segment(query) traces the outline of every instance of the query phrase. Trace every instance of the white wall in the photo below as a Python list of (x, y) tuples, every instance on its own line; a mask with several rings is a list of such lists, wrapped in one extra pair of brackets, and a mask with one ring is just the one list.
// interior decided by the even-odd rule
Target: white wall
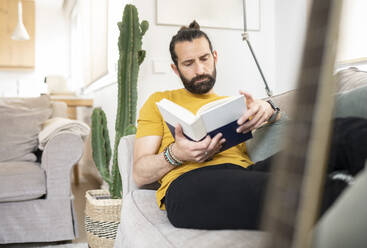
[[(213, 44), (214, 49), (217, 50), (219, 58), (217, 68), (217, 79), (215, 90), (218, 94), (225, 95), (233, 95), (238, 93), (238, 89), (244, 89), (258, 97), (265, 96), (264, 88), (259, 74), (246, 44), (241, 39), (242, 30), (234, 30), (211, 28), (201, 28), (207, 33)], [(168, 26), (156, 25), (156, 1), (135, 0), (133, 2), (139, 10), (139, 17), (147, 19), (150, 23), (150, 27), (147, 33), (144, 37), (143, 46), (147, 51), (147, 55), (146, 59), (142, 65), (139, 77), (139, 96), (138, 105), (140, 106), (153, 91), (179, 88), (183, 85), (177, 76), (173, 73), (169, 67), (171, 62), (169, 51), (169, 43), (172, 37), (178, 30), (180, 26)], [(261, 30), (256, 32), (250, 32), (250, 39), (265, 74), (271, 85), (274, 86), (275, 82), (275, 43), (269, 41), (274, 39), (274, 0), (261, 0)], [(166, 66), (168, 72), (163, 74), (155, 74), (153, 71), (153, 63), (156, 61), (162, 61)], [(171, 15), (176, 15), (174, 10)]]
[(295, 88), (297, 83), (297, 79), (303, 48), (307, 18), (308, 0), (283, 0), (277, 2), (275, 6), (275, 37), (274, 37), (276, 53), (275, 55), (276, 59), (275, 68), (276, 66), (276, 86), (274, 89), (274, 93), (281, 93)]
[(19, 92), (19, 96), (36, 96), (40, 94), (44, 86), (43, 81), (45, 76), (53, 74), (63, 75), (67, 76), (68, 72), (68, 57), (67, 26), (62, 9), (62, 1), (51, 0), (36, 0), (35, 15), (35, 70), (27, 72), (25, 71), (8, 71), (0, 70), (0, 96), (16, 96), (17, 92), (17, 79), (20, 83)]
[(343, 2), (343, 8), (341, 22), (341, 30), (339, 40), (339, 44), (338, 55), (337, 60), (341, 62), (348, 60), (353, 60), (363, 58), (367, 58), (367, 32), (363, 31), (367, 22), (367, 17), (366, 13), (367, 7), (367, 1), (363, 0), (349, 0)]

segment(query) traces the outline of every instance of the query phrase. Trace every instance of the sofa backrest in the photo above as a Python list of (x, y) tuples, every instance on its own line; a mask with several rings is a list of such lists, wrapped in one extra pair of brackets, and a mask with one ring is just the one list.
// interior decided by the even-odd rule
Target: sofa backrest
[[(335, 88), (335, 93), (337, 96), (343, 94), (361, 87), (367, 86), (367, 71), (362, 71), (355, 67), (352, 67), (338, 71), (334, 76)], [(292, 104), (297, 96), (299, 92), (296, 90), (291, 90), (284, 93), (279, 94), (274, 96), (273, 100), (280, 109), (287, 114), (287, 115), (291, 120), (293, 117), (293, 108), (296, 107)]]
[(52, 112), (50, 100), (48, 96), (42, 96), (34, 98), (0, 98), (0, 162), (15, 161), (13, 160), (34, 162), (36, 161), (36, 157), (34, 153), (37, 149), (38, 145), (38, 135), (42, 128), (42, 124), (50, 117)]

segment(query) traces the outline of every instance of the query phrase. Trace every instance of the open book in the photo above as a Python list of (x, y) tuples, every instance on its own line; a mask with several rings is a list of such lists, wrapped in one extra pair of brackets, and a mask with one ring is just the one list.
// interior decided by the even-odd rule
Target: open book
[(246, 105), (244, 95), (239, 95), (226, 98), (211, 102), (201, 107), (195, 115), (183, 107), (165, 98), (156, 103), (161, 114), (172, 134), (175, 138), (175, 127), (178, 123), (181, 125), (185, 136), (189, 139), (195, 141), (199, 141), (203, 139), (208, 135), (213, 138), (216, 134), (220, 132), (226, 140), (221, 149), (221, 151), (225, 150), (242, 142), (252, 137), (252, 133), (250, 132), (244, 134), (235, 132), (238, 126), (237, 121), (246, 111)]

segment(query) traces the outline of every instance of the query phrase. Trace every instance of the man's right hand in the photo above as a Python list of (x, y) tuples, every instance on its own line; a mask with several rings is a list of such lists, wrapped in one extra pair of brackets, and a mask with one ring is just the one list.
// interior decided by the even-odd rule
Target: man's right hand
[[(137, 187), (154, 182), (162, 178), (166, 173), (175, 168), (165, 160), (163, 153), (157, 153), (161, 145), (162, 137), (160, 136), (145, 136), (145, 137), (136, 138), (134, 146), (134, 156), (133, 177)], [(172, 149), (173, 154), (176, 158), (184, 161), (199, 162), (203, 162), (212, 157), (218, 152), (225, 141), (220, 134), (216, 135), (212, 140), (209, 136), (199, 142), (194, 142), (186, 139), (182, 132), (181, 126), (177, 126), (175, 132), (176, 139)]]
[(219, 132), (215, 137), (211, 138), (208, 134), (202, 141), (198, 142), (191, 141), (184, 136), (182, 128), (179, 124), (175, 128), (175, 143), (173, 144), (172, 151), (176, 158), (183, 161), (198, 162), (203, 162), (212, 157), (221, 150), (222, 144), (226, 141)]

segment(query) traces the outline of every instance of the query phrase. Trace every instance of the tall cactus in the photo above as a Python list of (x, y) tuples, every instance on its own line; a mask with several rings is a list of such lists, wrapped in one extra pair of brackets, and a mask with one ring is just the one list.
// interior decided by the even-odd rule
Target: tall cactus
[[(118, 43), (120, 55), (118, 63), (118, 79), (119, 85), (118, 94), (118, 107), (123, 104), (123, 108), (118, 108), (115, 129), (123, 135), (132, 134), (136, 132), (135, 124), (136, 118), (137, 92), (137, 82), (139, 67), (145, 57), (145, 51), (141, 49), (142, 43), (142, 37), (147, 30), (149, 25), (147, 21), (143, 21), (139, 25), (138, 13), (136, 7), (132, 5), (126, 5), (123, 16), (123, 23), (119, 22), (118, 24), (120, 31), (120, 35)], [(124, 81), (123, 85), (119, 84)]]
[(119, 51), (118, 70), (117, 74), (118, 78), (118, 94), (117, 113), (115, 127), (115, 136), (112, 166), (112, 171), (110, 172), (109, 167), (111, 156), (111, 151), (106, 118), (105, 114), (101, 108), (95, 108), (92, 115), (92, 141), (93, 159), (104, 180), (109, 184), (109, 190), (112, 198), (121, 198), (122, 183), (118, 167), (118, 147), (121, 137), (135, 133), (136, 129), (135, 125), (136, 119), (137, 95), (137, 83), (139, 68), (145, 57), (146, 52), (142, 48), (142, 38), (150, 24), (145, 20), (139, 23), (138, 13), (135, 5), (127, 4), (124, 9), (122, 21), (118, 23), (120, 34), (118, 42)]

